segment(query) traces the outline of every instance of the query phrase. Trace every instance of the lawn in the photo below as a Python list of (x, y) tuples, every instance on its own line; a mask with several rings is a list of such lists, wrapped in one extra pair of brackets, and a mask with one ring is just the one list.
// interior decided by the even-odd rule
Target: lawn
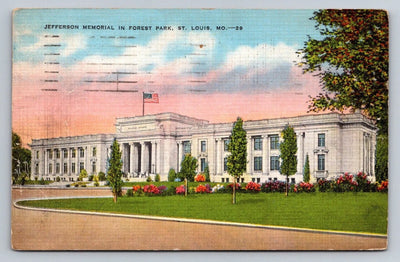
[(132, 214), (138, 214), (147, 215), (227, 221), (256, 224), (284, 226), (303, 228), (387, 234), (387, 219), (388, 195), (381, 193), (316, 193), (290, 194), (287, 198), (283, 193), (261, 193), (257, 194), (239, 193), (237, 197), (238, 203), (235, 205), (231, 204), (231, 194), (193, 194), (186, 197), (179, 195), (168, 196), (138, 197), (122, 197), (118, 199), (118, 203), (114, 204), (111, 198), (66, 199), (30, 201), (18, 202), (25, 206), (51, 208)]

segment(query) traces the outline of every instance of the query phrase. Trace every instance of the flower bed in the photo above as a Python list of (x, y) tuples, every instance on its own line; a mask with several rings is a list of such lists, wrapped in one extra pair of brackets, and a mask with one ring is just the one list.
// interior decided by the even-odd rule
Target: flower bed
[(205, 182), (206, 180), (205, 176), (202, 174), (198, 174), (195, 178), (195, 182)]
[(195, 190), (196, 193), (212, 193), (212, 190), (209, 184), (203, 185), (201, 184), (197, 186)]
[(246, 188), (245, 186), (246, 191), (254, 193), (260, 192), (261, 190), (261, 185), (257, 183), (253, 182), (249, 182), (246, 186)]

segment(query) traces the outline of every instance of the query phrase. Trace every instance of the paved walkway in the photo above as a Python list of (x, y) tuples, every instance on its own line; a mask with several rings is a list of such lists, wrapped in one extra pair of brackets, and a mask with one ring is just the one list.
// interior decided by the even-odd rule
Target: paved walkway
[[(387, 238), (296, 231), (273, 229), (241, 227), (237, 226), (214, 225), (169, 221), (77, 214), (69, 214), (19, 209), (12, 206), (12, 245), (14, 249), (25, 250), (333, 250), (385, 249), (387, 244)], [(13, 201), (24, 198), (41, 197), (83, 196), (111, 196), (110, 191), (98, 189), (12, 189), (12, 197)]]

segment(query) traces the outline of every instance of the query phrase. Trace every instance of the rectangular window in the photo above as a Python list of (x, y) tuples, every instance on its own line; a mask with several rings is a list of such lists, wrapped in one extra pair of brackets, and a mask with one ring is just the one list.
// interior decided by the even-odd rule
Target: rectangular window
[(39, 172), (39, 163), (36, 163), (35, 166), (35, 174), (38, 174)]
[(53, 152), (54, 151), (50, 150), (49, 149), (48, 154), (49, 159), (52, 159), (53, 157)]
[(262, 157), (254, 157), (254, 171), (262, 171)]
[(36, 151), (36, 159), (39, 159), (40, 155), (39, 156), (39, 151)]
[(56, 149), (55, 151), (56, 155), (56, 158), (59, 159), (60, 157), (60, 150)]
[(52, 163), (49, 163), (48, 168), (48, 173), (51, 174), (53, 173), (53, 167)]
[(76, 149), (71, 149), (71, 157), (74, 158), (76, 157)]
[(60, 163), (56, 163), (56, 174), (59, 174), (60, 172)]
[(291, 184), (295, 184), (295, 178), (291, 178)]
[(85, 167), (84, 166), (84, 162), (80, 162), (79, 165), (79, 172), (81, 172)]
[(96, 147), (93, 147), (92, 150), (92, 156), (95, 157), (96, 157), (97, 151)]
[(189, 141), (184, 141), (183, 143), (183, 147), (184, 155), (192, 153), (191, 152), (191, 142)]
[(224, 142), (224, 151), (227, 152), (228, 152), (229, 149), (228, 146), (230, 142), (230, 139), (225, 139), (223, 140)]
[(270, 159), (270, 170), (279, 170), (279, 156), (271, 156)]
[(254, 150), (256, 150), (257, 151), (262, 150), (262, 138), (260, 137), (255, 137), (254, 140)]
[(206, 141), (201, 141), (201, 152), (206, 152)]
[(325, 147), (325, 134), (323, 133), (319, 134), (318, 135), (318, 147)]
[(81, 158), (85, 157), (84, 156), (84, 149), (83, 148), (79, 148), (79, 153)]
[(201, 158), (200, 161), (201, 172), (204, 172), (206, 165), (206, 159), (205, 158)]
[(92, 173), (96, 173), (96, 162), (93, 162), (92, 165)]
[(323, 154), (319, 154), (318, 157), (318, 171), (325, 171), (325, 155)]
[(67, 163), (64, 163), (63, 166), (63, 172), (65, 175), (68, 171), (68, 167)]
[(272, 150), (279, 149), (279, 136), (277, 135), (271, 135), (270, 138), (270, 149)]
[(67, 149), (63, 149), (63, 156), (64, 158), (68, 158), (68, 150)]
[(228, 159), (226, 156), (224, 159), (224, 172), (228, 171), (227, 170), (227, 163)]
[(71, 171), (72, 173), (76, 173), (76, 165), (77, 164), (73, 163), (71, 165)]

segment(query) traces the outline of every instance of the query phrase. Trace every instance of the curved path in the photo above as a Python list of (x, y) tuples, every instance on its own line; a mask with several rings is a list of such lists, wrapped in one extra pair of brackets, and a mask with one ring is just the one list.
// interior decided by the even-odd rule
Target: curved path
[[(138, 218), (103, 216), (88, 214), (73, 214), (22, 209), (12, 206), (12, 248), (19, 250), (333, 250), (385, 249), (387, 245), (387, 238), (383, 237), (351, 235), (276, 229), (247, 227), (226, 225), (205, 224), (189, 222), (168, 221)], [(12, 200), (40, 197), (102, 196), (111, 196), (110, 190), (101, 189), (64, 189), (12, 188)]]

